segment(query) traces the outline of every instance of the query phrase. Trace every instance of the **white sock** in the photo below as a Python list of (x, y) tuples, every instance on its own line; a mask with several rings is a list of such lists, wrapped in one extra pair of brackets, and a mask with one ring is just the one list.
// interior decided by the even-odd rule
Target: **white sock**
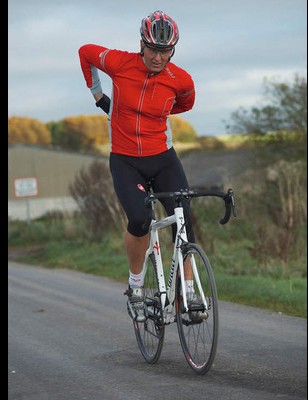
[(143, 286), (143, 275), (142, 271), (140, 274), (134, 274), (131, 272), (130, 271), (129, 278), (129, 286), (139, 287)]
[(186, 293), (194, 293), (194, 289), (193, 280), (185, 280), (186, 286)]

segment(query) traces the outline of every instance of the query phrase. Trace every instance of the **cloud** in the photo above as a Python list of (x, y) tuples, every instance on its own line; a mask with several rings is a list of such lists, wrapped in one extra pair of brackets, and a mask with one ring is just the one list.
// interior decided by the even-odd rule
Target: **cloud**
[[(163, 1), (149, 0), (145, 2), (137, 0), (111, 2), (106, 0), (93, 0), (89, 3), (79, 0), (28, 1), (10, 0), (9, 5), (8, 93), (9, 97), (9, 115), (25, 115), (45, 121), (58, 120), (73, 115), (98, 113), (82, 76), (78, 56), (78, 48), (84, 43), (95, 43), (131, 51), (139, 51), (139, 28), (142, 17), (157, 9), (162, 9), (174, 17), (180, 27), (180, 38), (173, 61), (191, 74), (195, 82), (197, 94), (195, 108), (182, 116), (193, 124), (198, 133), (217, 134), (223, 130), (222, 120), (239, 106), (250, 107), (261, 97), (264, 77), (278, 76), (289, 79), (296, 72), (306, 73), (307, 42), (306, 37), (306, 20), (307, 2), (303, 0), (261, 0), (254, 2), (243, 0), (203, 0), (191, 0), (189, 4), (175, 0)], [(103, 89), (110, 95), (111, 89), (111, 80), (102, 74)]]

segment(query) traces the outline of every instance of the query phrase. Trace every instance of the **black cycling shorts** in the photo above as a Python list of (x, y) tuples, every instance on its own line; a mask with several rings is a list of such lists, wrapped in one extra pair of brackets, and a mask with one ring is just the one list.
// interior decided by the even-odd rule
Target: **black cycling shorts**
[[(140, 237), (148, 233), (148, 226), (145, 231), (142, 227), (146, 219), (147, 211), (144, 201), (146, 194), (137, 187), (141, 184), (145, 189), (147, 182), (154, 178), (153, 188), (154, 192), (176, 191), (188, 188), (188, 182), (182, 165), (174, 149), (172, 148), (158, 155), (143, 157), (136, 157), (128, 156), (112, 153), (110, 155), (110, 170), (112, 175), (115, 191), (128, 219), (128, 224), (127, 228), (128, 232), (135, 236)], [(191, 243), (195, 241), (189, 209), (189, 201), (184, 199), (183, 204), (185, 218), (187, 223), (186, 228), (188, 239)], [(161, 201), (166, 211), (167, 215), (171, 215), (174, 211), (175, 203), (173, 199), (162, 199)], [(176, 229), (175, 223), (172, 226), (173, 240), (175, 239)]]

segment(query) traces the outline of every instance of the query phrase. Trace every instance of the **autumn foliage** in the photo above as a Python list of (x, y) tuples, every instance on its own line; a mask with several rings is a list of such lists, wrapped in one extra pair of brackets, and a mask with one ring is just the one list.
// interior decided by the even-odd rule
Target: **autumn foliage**
[(37, 120), (26, 117), (20, 117), (14, 116), (8, 119), (8, 144), (15, 144), (19, 143), (34, 144), (47, 145), (51, 144), (52, 140), (51, 134), (47, 126), (43, 123)]
[[(108, 124), (108, 120), (106, 115), (78, 115), (80, 116), (68, 117), (58, 122), (50, 122), (45, 124), (37, 120), (28, 118), (15, 116), (8, 119), (8, 144), (16, 144), (18, 143), (27, 144), (51, 145), (58, 148), (77, 151), (81, 150), (88, 151), (97, 151), (101, 146), (109, 143)], [(173, 134), (174, 142), (195, 142), (197, 139), (197, 135), (193, 127), (185, 120), (177, 116), (170, 116), (170, 124)]]

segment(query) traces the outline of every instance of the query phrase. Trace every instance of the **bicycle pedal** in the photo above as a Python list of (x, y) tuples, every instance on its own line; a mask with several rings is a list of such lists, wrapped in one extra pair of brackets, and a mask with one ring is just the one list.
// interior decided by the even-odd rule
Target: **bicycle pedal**
[(139, 305), (140, 309), (139, 310), (135, 309), (134, 308), (133, 304), (129, 299), (127, 302), (127, 310), (130, 317), (135, 321), (139, 323), (145, 322), (148, 318), (148, 312), (147, 308), (143, 302), (142, 305)]

